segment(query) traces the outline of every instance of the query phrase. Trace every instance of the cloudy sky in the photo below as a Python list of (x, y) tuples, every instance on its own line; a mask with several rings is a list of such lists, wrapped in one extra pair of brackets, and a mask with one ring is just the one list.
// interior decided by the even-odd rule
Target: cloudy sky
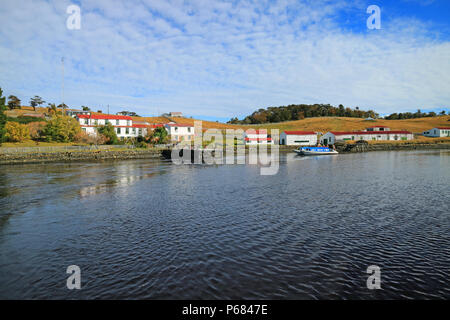
[[(450, 0), (358, 0), (354, 1), (304, 0), (256, 1), (176, 0), (91, 0), (87, 1), (47, 0), (2, 0), (0, 8), (0, 83), (5, 95), (15, 94), (26, 104), (36, 93), (49, 102), (61, 103), (61, 57), (65, 58), (65, 103), (72, 107), (83, 105), (105, 110), (108, 104), (112, 112), (131, 110), (145, 116), (170, 111), (181, 111), (188, 115), (210, 119), (228, 119), (235, 116), (242, 117), (259, 108), (298, 103), (323, 103), (373, 109), (381, 114), (417, 110), (448, 109), (450, 102)], [(66, 27), (67, 7), (76, 3), (81, 9), (81, 30), (70, 30)], [(381, 30), (368, 30), (366, 23), (370, 15), (366, 11), (369, 5), (378, 5), (381, 9)]]

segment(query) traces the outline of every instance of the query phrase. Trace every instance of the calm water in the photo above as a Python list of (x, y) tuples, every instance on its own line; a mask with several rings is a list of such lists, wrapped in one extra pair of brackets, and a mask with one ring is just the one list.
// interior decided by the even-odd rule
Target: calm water
[[(219, 298), (291, 299), (340, 298), (450, 298), (450, 214), (449, 209), (450, 151), (410, 151), (406, 152), (378, 152), (350, 155), (303, 158), (289, 154), (281, 156), (279, 174), (272, 176), (261, 176), (257, 165), (212, 166), (174, 165), (166, 161), (145, 160), (93, 163), (0, 166), (0, 298), (88, 298), (214, 299)], [(66, 267), (74, 264), (81, 267), (82, 290), (66, 289)], [(368, 290), (366, 269), (370, 264), (381, 267), (381, 290)]]

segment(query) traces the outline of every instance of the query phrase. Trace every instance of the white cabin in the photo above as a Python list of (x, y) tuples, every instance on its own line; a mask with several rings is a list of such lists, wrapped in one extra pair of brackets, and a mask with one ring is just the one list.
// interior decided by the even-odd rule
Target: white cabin
[(429, 137), (450, 137), (450, 127), (437, 127), (424, 132), (423, 131), (423, 135)]
[(280, 135), (280, 144), (283, 145), (305, 145), (305, 146), (309, 145), (309, 146), (318, 144), (317, 143), (317, 135), (315, 132), (309, 131), (283, 131)]

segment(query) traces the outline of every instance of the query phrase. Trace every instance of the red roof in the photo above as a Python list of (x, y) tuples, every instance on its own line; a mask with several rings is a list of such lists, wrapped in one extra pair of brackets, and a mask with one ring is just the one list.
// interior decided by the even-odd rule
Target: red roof
[(412, 134), (411, 132), (407, 131), (365, 131), (347, 132), (337, 132), (331, 131), (329, 132), (335, 135), (365, 135), (370, 134), (374, 135), (385, 134)]
[(178, 123), (172, 124), (169, 123), (165, 124), (165, 125), (173, 127), (194, 127), (193, 125), (185, 124), (176, 124)]
[(270, 141), (273, 139), (269, 137), (267, 138), (250, 138), (246, 137), (245, 140), (246, 141)]
[(450, 127), (437, 127), (437, 129), (444, 130), (450, 130)]
[(92, 114), (90, 115), (77, 115), (78, 118), (95, 119), (107, 119), (124, 120), (131, 120), (133, 119), (129, 116), (114, 115), (98, 114)]
[(379, 125), (381, 126), (372, 126), (368, 128), (389, 128), (387, 126), (383, 126)]
[(285, 131), (283, 132), (287, 135), (316, 135), (316, 133), (312, 131)]

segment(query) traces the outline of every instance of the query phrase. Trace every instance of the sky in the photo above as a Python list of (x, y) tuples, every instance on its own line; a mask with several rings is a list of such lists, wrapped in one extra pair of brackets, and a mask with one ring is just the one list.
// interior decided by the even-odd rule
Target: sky
[[(228, 120), (232, 117), (242, 118), (260, 108), (285, 105), (322, 103), (364, 109), (372, 109), (381, 114), (420, 110), (449, 110), (450, 98), (450, 0), (335, 0), (257, 0), (253, 1), (183, 0), (91, 0), (87, 1), (47, 0), (3, 0), (0, 9), (0, 86), (6, 95), (17, 95), (25, 105), (36, 94), (47, 102), (62, 103), (62, 78), (61, 57), (64, 57), (64, 102), (71, 107), (88, 106), (95, 110), (106, 111), (109, 104), (111, 114), (125, 109), (148, 117), (170, 111), (182, 111), (185, 115), (208, 120)], [(67, 7), (73, 3), (81, 8), (80, 30), (67, 29)], [(366, 23), (371, 14), (366, 11), (371, 4), (380, 7), (381, 29), (369, 29)]]

